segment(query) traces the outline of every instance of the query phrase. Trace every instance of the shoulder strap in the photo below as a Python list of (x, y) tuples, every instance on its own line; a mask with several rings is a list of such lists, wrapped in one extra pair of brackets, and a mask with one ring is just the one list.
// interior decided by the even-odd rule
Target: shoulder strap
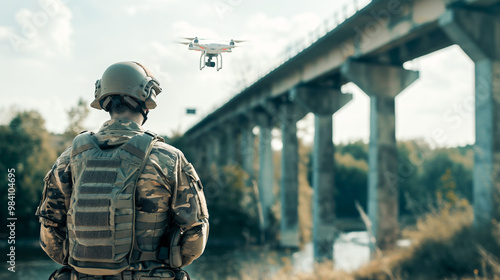
[[(134, 204), (133, 211), (133, 229), (132, 250), (129, 255), (129, 263), (132, 263), (133, 260), (137, 258), (137, 253), (134, 253), (134, 250), (138, 250), (137, 243), (136, 238), (137, 240), (136, 233), (136, 207), (135, 209), (136, 202), (135, 197), (136, 199), (136, 192), (137, 184), (141, 175), (143, 172), (147, 162), (149, 156), (155, 144), (158, 140), (153, 135), (153, 139), (148, 139), (149, 141), (147, 148), (144, 152), (140, 151), (144, 154), (143, 158), (142, 163), (139, 169), (138, 175), (135, 180), (134, 189), (132, 193), (133, 195), (133, 206)], [(146, 135), (151, 136), (150, 134), (137, 135), (132, 138), (141, 137), (145, 137)], [(128, 145), (131, 141), (127, 142)], [(139, 150), (138, 148), (135, 149)]]
[(150, 130), (146, 130), (145, 133), (153, 137), (159, 141), (161, 142), (165, 142), (163, 137), (160, 136), (154, 132)]
[(134, 136), (121, 146), (119, 148), (126, 151), (131, 154), (142, 160), (143, 159), (149, 155), (148, 150), (150, 148), (150, 144), (157, 141), (158, 139), (154, 136), (148, 133), (143, 133), (145, 134), (139, 134)]
[(87, 150), (98, 147), (93, 138), (93, 132), (85, 132), (81, 133), (75, 137), (72, 143), (72, 149), (71, 156), (72, 158), (77, 155)]

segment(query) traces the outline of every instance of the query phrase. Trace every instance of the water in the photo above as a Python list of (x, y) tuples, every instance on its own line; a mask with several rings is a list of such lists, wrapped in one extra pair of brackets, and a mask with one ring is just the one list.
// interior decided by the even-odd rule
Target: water
[(48, 279), (52, 272), (60, 266), (60, 265), (54, 262), (45, 254), (39, 246), (35, 246), (36, 242), (27, 243), (16, 245), (16, 259), (15, 272), (10, 272), (8, 269), (9, 266), (6, 261), (7, 248), (2, 247), (1, 249), (2, 259), (1, 257), (2, 263), (0, 266), (0, 279), (3, 280), (44, 280)]
[[(341, 270), (348, 272), (357, 270), (364, 264), (368, 263), (370, 256), (369, 243), (369, 236), (367, 232), (352, 232), (348, 233), (342, 234), (336, 239), (334, 246), (334, 269)], [(306, 272), (311, 272), (313, 268), (313, 243), (308, 243), (303, 250), (296, 252), (292, 255), (294, 267), (295, 271)]]
[[(285, 266), (292, 266), (295, 271), (311, 271), (313, 266), (313, 249), (312, 244), (307, 244), (301, 251), (283, 250), (272, 250), (260, 247), (229, 248), (225, 249), (217, 248), (207, 248), (206, 252), (191, 265), (186, 268), (193, 280), (210, 280), (241, 279), (245, 276), (257, 279), (269, 279), (278, 271)], [(46, 280), (54, 270), (61, 266), (48, 258), (42, 250), (32, 243), (16, 246), (16, 272), (7, 271), (8, 265), (3, 261), (0, 266), (0, 280)], [(352, 232), (339, 236), (334, 245), (334, 256), (335, 268), (347, 271), (355, 270), (369, 260), (368, 237), (367, 232)], [(2, 260), (5, 259), (6, 248), (1, 248)]]
[(346, 271), (354, 271), (358, 269), (363, 265), (369, 262), (370, 257), (369, 240), (369, 236), (367, 232), (351, 232), (349, 233), (340, 235), (336, 241), (334, 245), (334, 252), (335, 268)]

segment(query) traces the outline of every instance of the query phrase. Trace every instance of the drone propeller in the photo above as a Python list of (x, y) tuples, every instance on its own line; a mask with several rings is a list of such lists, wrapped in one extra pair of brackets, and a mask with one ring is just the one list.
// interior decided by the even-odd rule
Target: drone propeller
[(193, 37), (179, 37), (186, 40), (192, 41), (196, 39), (201, 40), (208, 40), (207, 38)]
[(237, 43), (247, 42), (247, 40), (235, 40), (231, 39), (232, 42)]
[(193, 44), (191, 42), (187, 42), (176, 41), (174, 42), (181, 44), (186, 45)]

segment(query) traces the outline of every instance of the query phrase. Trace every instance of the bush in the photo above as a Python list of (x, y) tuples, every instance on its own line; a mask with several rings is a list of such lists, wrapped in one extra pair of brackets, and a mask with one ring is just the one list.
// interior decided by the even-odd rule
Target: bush
[(217, 245), (238, 245), (244, 243), (254, 243), (257, 241), (255, 237), (259, 236), (258, 231), (258, 212), (256, 207), (255, 198), (252, 187), (246, 185), (246, 181), (248, 176), (239, 166), (230, 165), (219, 168), (214, 167), (209, 171), (204, 169), (200, 173), (200, 177), (204, 185), (204, 191), (207, 201), (211, 225), (209, 243), (220, 243)]
[(473, 213), (472, 208), (466, 200), (461, 200), (454, 206), (450, 203), (446, 203), (438, 211), (434, 211), (420, 218), (414, 227), (403, 231), (403, 237), (411, 241), (410, 247), (387, 253), (384, 257), (375, 260), (356, 273), (356, 279), (410, 279), (414, 280), (425, 279), (459, 279), (464, 276), (473, 279), (498, 279), (493, 277), (500, 277), (497, 259), (500, 254), (500, 240), (496, 234), (498, 228), (495, 223), (483, 228), (474, 228), (473, 223)]

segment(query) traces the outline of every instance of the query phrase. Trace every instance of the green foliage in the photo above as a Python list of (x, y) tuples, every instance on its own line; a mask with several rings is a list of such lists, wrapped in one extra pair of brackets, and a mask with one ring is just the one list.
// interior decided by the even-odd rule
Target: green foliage
[(343, 155), (350, 154), (355, 160), (366, 161), (368, 160), (368, 145), (365, 143), (361, 141), (357, 141), (352, 143), (346, 144), (341, 144), (336, 146), (337, 153)]
[(472, 177), (473, 155), (472, 146), (464, 147), (432, 150), (425, 146), (417, 146), (407, 142), (399, 149), (401, 158), (405, 161), (408, 168), (412, 171), (410, 175), (405, 177), (400, 175), (401, 205), (401, 213), (406, 214), (413, 214), (420, 215), (430, 211), (437, 206), (442, 198), (452, 189), (457, 198), (465, 198), (472, 202)]
[[(367, 180), (368, 166), (367, 162), (368, 156), (368, 144), (359, 141), (348, 144), (341, 144), (336, 146), (335, 159), (335, 169), (331, 171), (334, 172), (335, 190), (335, 209), (337, 217), (358, 217), (359, 214), (355, 206), (357, 200), (366, 210), (367, 198)], [(307, 174), (307, 178), (310, 186), (313, 186), (312, 177), (312, 152), (309, 155)], [(311, 147), (308, 147), (308, 151), (312, 151)]]
[(354, 205), (357, 200), (363, 208), (366, 209), (367, 203), (367, 178), (368, 166), (365, 160), (354, 158), (351, 154), (339, 152), (335, 156), (336, 168), (334, 177), (336, 189), (335, 198), (335, 209), (337, 217), (359, 217), (359, 213)]
[[(428, 213), (441, 202), (455, 203), (462, 198), (472, 199), (472, 179), (473, 151), (471, 146), (432, 150), (425, 143), (418, 141), (404, 141), (398, 143), (399, 161), (398, 177), (400, 192), (400, 213), (404, 215)], [(0, 169), (16, 168), (17, 185), (17, 217), (24, 220), (20, 235), (25, 234), (36, 235), (38, 225), (33, 214), (39, 201), (42, 190), (42, 179), (53, 163), (60, 148), (53, 136), (46, 131), (43, 119), (37, 111), (17, 112), (9, 124), (0, 126)], [(211, 217), (211, 236), (249, 242), (258, 241), (259, 231), (257, 200), (252, 183), (247, 180), (248, 176), (240, 167), (228, 166), (207, 171), (197, 167), (204, 184)], [(354, 205), (357, 200), (366, 209), (367, 194), (368, 152), (368, 144), (359, 141), (354, 143), (337, 145), (335, 156), (335, 180), (336, 214), (340, 217), (354, 217), (358, 215)], [(299, 178), (299, 216), (301, 237), (304, 242), (310, 241), (312, 184), (311, 175), (311, 147), (300, 143), (299, 152), (300, 157)], [(69, 111), (70, 125), (63, 136), (68, 139), (83, 129), (82, 123), (87, 115), (88, 109), (85, 101), (79, 100), (78, 104)], [(168, 140), (186, 153), (188, 159), (195, 159), (178, 133)], [(2, 189), (6, 188), (6, 176), (1, 176), (0, 181)], [(3, 196), (0, 199), (4, 206), (7, 198)], [(4, 218), (6, 209), (2, 208), (1, 213)]]
[[(248, 176), (239, 166), (229, 165), (221, 168), (212, 167), (211, 170), (200, 170), (200, 176), (204, 186), (204, 190), (210, 215), (210, 234), (212, 238), (208, 242), (217, 243), (220, 245), (232, 245), (257, 241), (255, 237), (259, 236), (258, 229), (258, 212), (255, 194), (252, 187), (246, 184)], [(254, 237), (252, 241), (248, 239)]]
[[(444, 148), (433, 150), (424, 142), (416, 140), (398, 142), (398, 178), (400, 213), (403, 216), (421, 215), (430, 211), (435, 208), (439, 201), (452, 189), (456, 199), (465, 198), (472, 202), (472, 179), (473, 151), (471, 146), (452, 148)], [(336, 214), (340, 217), (348, 217), (359, 216), (353, 204), (357, 200), (366, 209), (367, 194), (368, 150), (368, 144), (359, 141), (353, 143), (337, 145), (335, 154)], [(309, 179), (312, 184), (311, 178), (312, 166), (309, 166)], [(448, 182), (442, 181), (446, 173)], [(441, 198), (436, 194), (441, 193)]]
[[(8, 125), (0, 126), (0, 152), (2, 156), (0, 159), (0, 166), (5, 173), (7, 169), (14, 168), (16, 171), (16, 205), (15, 214), (18, 219), (24, 221), (17, 224), (17, 231), (19, 236), (37, 236), (38, 230), (38, 224), (34, 215), (36, 208), (40, 199), (43, 186), (43, 179), (46, 173), (50, 168), (56, 157), (55, 151), (50, 145), (50, 135), (46, 130), (44, 126), (44, 120), (38, 112), (34, 111), (24, 111), (17, 113)], [(7, 193), (6, 175), (0, 178), (2, 193)], [(2, 205), (7, 205), (6, 200), (6, 196), (2, 196)], [(2, 208), (2, 217), (6, 216), (6, 209)]]
[(72, 141), (74, 137), (78, 135), (81, 131), (86, 130), (83, 123), (88, 116), (90, 111), (89, 106), (87, 101), (82, 98), (80, 98), (75, 106), (70, 108), (67, 112), (69, 123), (64, 134), (66, 141)]

